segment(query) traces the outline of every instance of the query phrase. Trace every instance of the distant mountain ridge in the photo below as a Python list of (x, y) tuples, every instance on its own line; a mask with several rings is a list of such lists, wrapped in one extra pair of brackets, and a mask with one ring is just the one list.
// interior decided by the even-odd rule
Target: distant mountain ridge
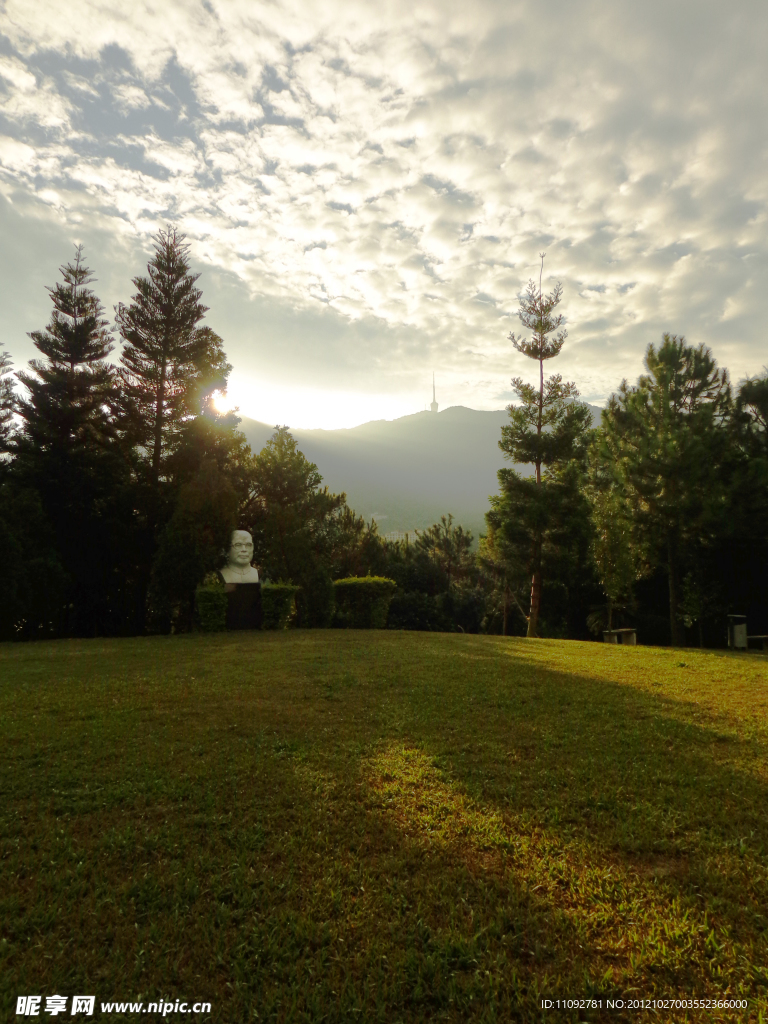
[[(508, 464), (498, 446), (502, 425), (508, 422), (507, 410), (479, 411), (455, 405), (437, 413), (420, 412), (395, 419), (371, 421), (353, 428), (330, 430), (290, 429), (304, 455), (316, 464), (330, 490), (346, 492), (348, 504), (367, 520), (375, 516), (381, 533), (428, 528), (444, 514), (451, 513), (456, 521), (477, 535), (484, 530), (484, 514), (489, 508), (488, 496), (498, 492), (497, 470)], [(240, 426), (255, 453), (261, 450), (275, 428), (243, 416)], [(532, 472), (531, 466), (516, 467), (526, 476)], [(595, 419), (601, 411), (591, 406)]]

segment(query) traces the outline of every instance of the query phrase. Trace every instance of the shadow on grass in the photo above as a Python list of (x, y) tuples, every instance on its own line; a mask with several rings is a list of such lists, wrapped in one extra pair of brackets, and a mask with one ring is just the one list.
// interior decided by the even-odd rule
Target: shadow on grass
[(503, 874), (524, 892), (538, 922), (541, 950), (533, 950), (528, 985), (529, 994), (673, 997), (750, 998), (754, 1013), (765, 1009), (766, 943), (766, 791), (764, 749), (756, 738), (740, 739), (726, 722), (703, 712), (708, 724), (690, 721), (692, 703), (650, 694), (613, 681), (547, 669), (508, 648), (509, 670), (500, 672), (497, 657), (474, 654), (478, 687), (458, 694), (443, 682), (439, 669), (416, 686), (403, 685), (403, 698), (411, 703), (411, 724), (402, 740), (383, 748), (372, 762), (383, 809), (408, 837), (417, 834), (427, 848), (448, 850), (471, 870)]
[(88, 667), (53, 689), (40, 684), (39, 662), (32, 662), (5, 720), (0, 916), (3, 1004), (12, 1016), (16, 994), (98, 992), (98, 999), (211, 998), (215, 1021), (529, 1021), (554, 1019), (540, 1008), (541, 997), (603, 999), (603, 1007), (560, 1010), (554, 1020), (638, 1019), (636, 1012), (607, 1011), (606, 998), (748, 998), (751, 1009), (664, 1010), (660, 1020), (754, 1020), (766, 1004), (766, 783), (763, 739), (705, 700), (696, 705), (696, 680), (655, 693), (642, 685), (599, 676), (642, 662), (606, 661), (597, 649), (577, 672), (556, 667), (546, 648), (480, 638), (318, 634), (137, 645), (119, 667), (108, 659), (119, 647), (90, 648)]

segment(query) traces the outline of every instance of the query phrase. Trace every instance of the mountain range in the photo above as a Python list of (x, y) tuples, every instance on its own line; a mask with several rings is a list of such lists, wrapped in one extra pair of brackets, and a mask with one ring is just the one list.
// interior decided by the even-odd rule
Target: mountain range
[[(451, 513), (455, 520), (477, 536), (485, 530), (484, 513), (489, 509), (489, 496), (498, 492), (497, 471), (508, 463), (498, 445), (502, 425), (508, 422), (507, 410), (481, 411), (455, 405), (437, 413), (420, 412), (393, 420), (376, 420), (349, 429), (290, 429), (305, 457), (316, 464), (325, 484), (334, 492), (346, 492), (348, 504), (367, 520), (375, 518), (380, 533), (423, 530), (439, 520), (441, 515)], [(255, 453), (261, 450), (275, 428), (243, 416), (239, 425)], [(531, 475), (531, 466), (516, 466), (521, 475)], [(601, 410), (591, 406), (595, 420)]]

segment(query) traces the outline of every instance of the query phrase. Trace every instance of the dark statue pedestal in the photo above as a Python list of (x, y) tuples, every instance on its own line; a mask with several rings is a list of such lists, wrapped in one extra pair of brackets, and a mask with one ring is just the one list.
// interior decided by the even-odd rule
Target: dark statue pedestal
[(261, 582), (253, 583), (233, 584), (228, 582), (225, 586), (228, 602), (226, 625), (228, 630), (238, 630), (257, 629), (261, 628), (263, 616), (261, 593)]

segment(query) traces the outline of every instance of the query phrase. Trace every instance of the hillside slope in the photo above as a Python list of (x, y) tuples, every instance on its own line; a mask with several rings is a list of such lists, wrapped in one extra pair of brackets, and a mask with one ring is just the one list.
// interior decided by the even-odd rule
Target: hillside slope
[[(477, 535), (484, 527), (484, 512), (489, 508), (488, 496), (497, 492), (497, 470), (507, 464), (498, 446), (502, 426), (509, 419), (506, 410), (481, 411), (456, 405), (436, 414), (421, 412), (390, 421), (377, 420), (349, 429), (327, 430), (291, 430), (305, 456), (316, 464), (330, 490), (346, 492), (349, 505), (367, 519), (375, 516), (381, 532), (427, 528), (443, 514), (452, 513), (455, 519)], [(255, 452), (261, 450), (275, 428), (243, 417), (240, 427)], [(531, 467), (518, 467), (527, 476)]]

